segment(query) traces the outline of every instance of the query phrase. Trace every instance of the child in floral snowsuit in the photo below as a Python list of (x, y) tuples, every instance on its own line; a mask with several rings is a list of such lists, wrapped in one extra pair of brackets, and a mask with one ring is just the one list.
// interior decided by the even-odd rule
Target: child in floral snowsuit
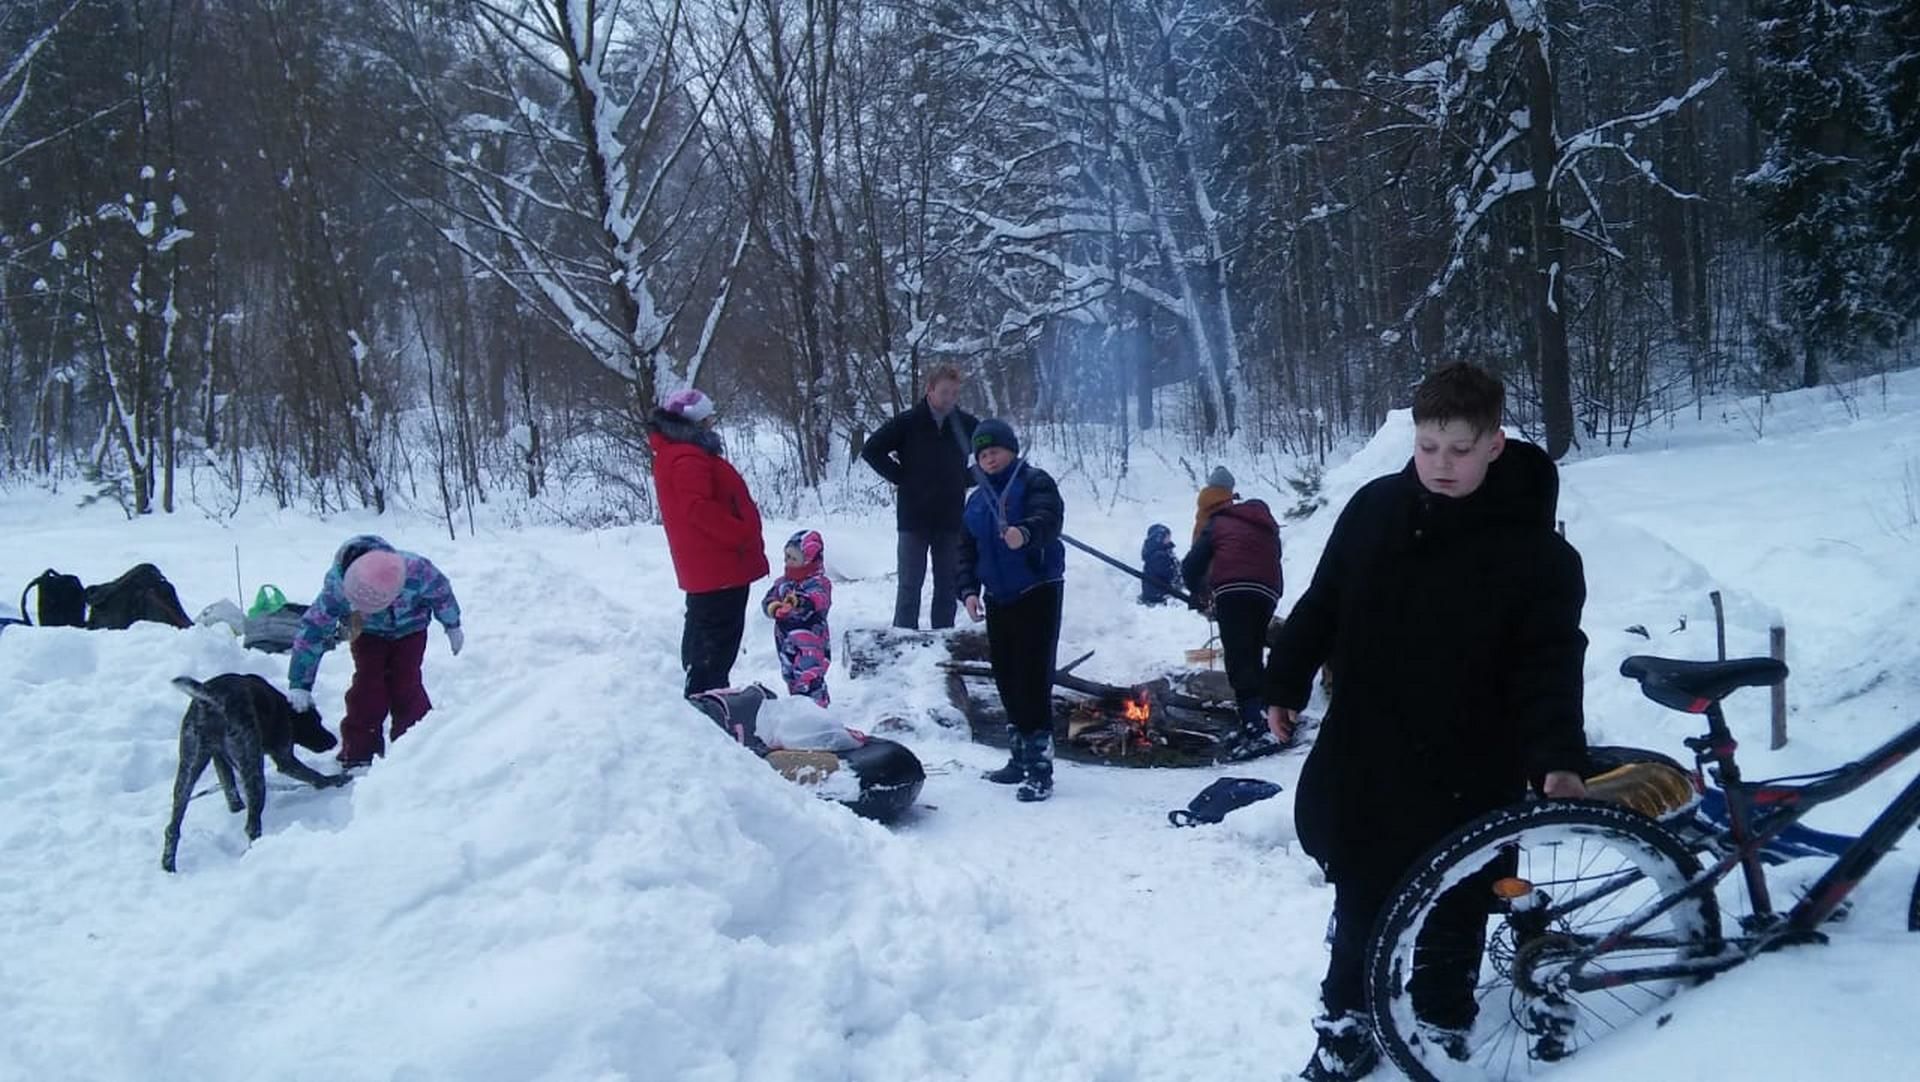
[(831, 585), (822, 568), (823, 542), (819, 532), (804, 529), (793, 534), (785, 545), (785, 575), (776, 581), (762, 601), (763, 610), (775, 621), (775, 643), (788, 693), (809, 698), (825, 708), (830, 701), (825, 679), (831, 657), (827, 615), (831, 605)]

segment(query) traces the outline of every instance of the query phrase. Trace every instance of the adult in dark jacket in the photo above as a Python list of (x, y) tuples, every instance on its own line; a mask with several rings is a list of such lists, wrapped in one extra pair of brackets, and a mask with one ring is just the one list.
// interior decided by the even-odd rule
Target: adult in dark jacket
[[(1582, 667), (1586, 640), (1579, 627), (1585, 591), (1581, 559), (1553, 528), (1558, 476), (1552, 463), (1535, 445), (1506, 440), (1498, 427), (1504, 391), (1497, 379), (1472, 365), (1454, 364), (1433, 371), (1415, 392), (1415, 456), (1405, 469), (1364, 485), (1340, 514), (1308, 588), (1293, 608), (1269, 657), (1266, 692), (1273, 734), (1286, 742), (1310, 694), (1314, 672), (1326, 663), (1333, 674), (1331, 699), (1296, 794), (1296, 825), (1303, 848), (1323, 864), (1335, 889), (1335, 924), (1316, 1053), (1300, 1077), (1320, 1080), (1362, 1078), (1379, 1058), (1362, 1010), (1364, 941), (1395, 884), (1423, 851), (1466, 821), (1521, 797), (1530, 781), (1552, 797), (1583, 795)], [(1425, 971), (1413, 980), (1414, 1008), (1447, 1047), (1462, 1047), (1476, 1010), (1472, 995), (1475, 972)], [(1462, 935), (1477, 945), (1485, 916), (1484, 889), (1461, 907)]]
[(1239, 711), (1246, 752), (1269, 749), (1273, 741), (1265, 717), (1263, 654), (1268, 629), (1282, 591), (1280, 530), (1267, 505), (1261, 500), (1239, 501), (1236, 497), (1213, 511), (1180, 567), (1195, 607), (1211, 609), (1218, 624), (1225, 665)]
[(1009, 719), (1010, 761), (986, 778), (1000, 784), (1019, 784), (1017, 799), (1027, 802), (1046, 800), (1053, 791), (1053, 737), (1051, 690), (1062, 612), (1064, 571), (1063, 504), (1052, 476), (1019, 458), (1019, 443), (1010, 425), (992, 418), (977, 425), (972, 438), (983, 480), (967, 501), (959, 553), (958, 594), (972, 620), (986, 619), (990, 658), (996, 684)]
[(866, 442), (861, 457), (879, 474), (897, 487), (898, 575), (894, 627), (917, 628), (922, 594), (929, 559), (933, 570), (933, 593), (928, 612), (933, 629), (953, 627), (956, 604), (955, 567), (961, 529), (962, 507), (970, 484), (971, 436), (977, 419), (957, 407), (963, 381), (958, 369), (947, 364), (933, 369), (925, 396), (911, 408), (883, 424)]
[(679, 586), (687, 594), (681, 648), (686, 694), (730, 686), (731, 665), (740, 651), (751, 584), (769, 574), (760, 515), (740, 474), (726, 461), (722, 443), (712, 430), (714, 403), (701, 391), (689, 389), (674, 393), (648, 419), (649, 441), (654, 457), (653, 474), (664, 527)]

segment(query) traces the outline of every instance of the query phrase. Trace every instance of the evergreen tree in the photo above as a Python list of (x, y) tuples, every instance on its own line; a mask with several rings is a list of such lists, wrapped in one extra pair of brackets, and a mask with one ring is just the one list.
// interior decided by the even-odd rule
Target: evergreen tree
[(1881, 72), (1879, 98), (1886, 115), (1886, 151), (1875, 191), (1875, 206), (1893, 264), (1887, 279), (1900, 317), (1904, 320), (1920, 319), (1920, 4), (1893, 2), (1881, 10), (1880, 40), (1886, 44), (1891, 56)]
[(1864, 75), (1856, 57), (1870, 25), (1869, 11), (1837, 0), (1766, 0), (1758, 6), (1750, 103), (1756, 120), (1769, 137), (1760, 165), (1743, 179), (1759, 202), (1760, 217), (1784, 261), (1779, 316), (1798, 332), (1802, 349), (1802, 387), (1821, 383), (1825, 357), (1889, 334), (1895, 325), (1884, 289), (1887, 246), (1874, 235), (1868, 163), (1884, 137), (1885, 119), (1872, 81)]

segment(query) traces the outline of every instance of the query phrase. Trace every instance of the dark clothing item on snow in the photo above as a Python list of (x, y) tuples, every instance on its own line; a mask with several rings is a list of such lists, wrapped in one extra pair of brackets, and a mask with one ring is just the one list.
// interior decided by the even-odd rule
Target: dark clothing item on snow
[(970, 472), (972, 457), (971, 439), (978, 419), (957, 407), (938, 421), (924, 397), (911, 408), (890, 419), (869, 437), (860, 456), (882, 477), (897, 486), (897, 526), (903, 532), (935, 534), (959, 529), (966, 490), (973, 482)]
[[(422, 664), (429, 634), (425, 629), (394, 639), (364, 632), (352, 640), (351, 651), (354, 662), (353, 680), (345, 698), (346, 713), (342, 718), (338, 759), (342, 764), (360, 765), (385, 752), (388, 739), (397, 739), (430, 712), (432, 704), (422, 680)], [(383, 724), (391, 713), (392, 721), (389, 732), (383, 736)]]
[(1193, 798), (1185, 809), (1176, 809), (1167, 813), (1171, 825), (1187, 827), (1221, 822), (1228, 813), (1252, 803), (1272, 797), (1283, 790), (1279, 784), (1261, 779), (1234, 777), (1222, 777), (1211, 782)]
[[(983, 591), (987, 601), (1009, 602), (1044, 584), (1062, 582), (1064, 575), (1064, 545), (1059, 539), (1064, 526), (1064, 505), (1054, 480), (1046, 471), (1030, 466), (1025, 459), (1016, 459), (995, 475), (988, 475), (967, 500), (959, 556), (956, 591), (960, 599)], [(1018, 527), (1025, 536), (1020, 549), (1009, 548), (1003, 534), (1008, 527)]]
[(956, 582), (961, 530), (957, 525), (954, 529), (932, 530), (911, 530), (903, 528), (898, 532), (897, 555), (898, 577), (893, 627), (917, 629), (922, 595), (929, 563), (932, 568), (932, 592), (929, 604), (929, 626), (936, 630), (953, 628), (957, 606)]
[(1163, 524), (1154, 524), (1148, 529), (1141, 551), (1143, 581), (1138, 601), (1145, 605), (1162, 605), (1171, 597), (1168, 588), (1177, 585), (1181, 574), (1181, 565), (1175, 554), (1175, 546), (1171, 538), (1170, 528)]
[(686, 594), (686, 605), (680, 649), (682, 666), (685, 673), (684, 694), (690, 697), (700, 692), (731, 686), (731, 666), (739, 654), (745, 628), (746, 610), (750, 600), (750, 587), (743, 585), (732, 588)]
[(1310, 584), (1279, 632), (1267, 669), (1266, 702), (1296, 710), (1307, 704), (1314, 673), (1325, 663), (1336, 675), (1334, 694), (1299, 782), (1295, 815), (1303, 848), (1325, 864), (1337, 885), (1355, 862), (1383, 862), (1401, 870), (1438, 839), (1473, 817), (1517, 799), (1547, 771), (1583, 769), (1582, 663), (1587, 642), (1579, 627), (1585, 589), (1580, 557), (1552, 528), (1558, 476), (1543, 450), (1511, 439), (1477, 491), (1461, 499), (1428, 493), (1412, 466), (1364, 485), (1341, 513)]
[(1281, 553), (1278, 526), (1264, 501), (1253, 500), (1228, 504), (1213, 513), (1180, 566), (1190, 595), (1203, 604), (1207, 598), (1231, 592), (1257, 593), (1276, 601), (1282, 594)]
[(680, 589), (691, 595), (747, 586), (769, 574), (760, 515), (741, 476), (722, 455), (718, 439), (712, 432), (668, 411), (656, 409), (649, 422), (649, 442), (654, 454), (653, 476), (665, 533)]

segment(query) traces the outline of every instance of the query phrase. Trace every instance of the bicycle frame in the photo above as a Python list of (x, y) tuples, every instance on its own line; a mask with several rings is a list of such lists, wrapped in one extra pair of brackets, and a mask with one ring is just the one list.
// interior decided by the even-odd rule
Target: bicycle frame
[[(1775, 780), (1744, 782), (1734, 757), (1737, 746), (1717, 701), (1704, 709), (1709, 725), (1707, 737), (1687, 740), (1701, 766), (1712, 767), (1727, 797), (1729, 829), (1708, 839), (1718, 858), (1684, 889), (1652, 902), (1597, 943), (1574, 953), (1564, 973), (1567, 987), (1581, 993), (1642, 981), (1703, 976), (1732, 968), (1756, 954), (1791, 942), (1806, 942), (1905, 833), (1920, 822), (1920, 775), (1907, 785), (1782, 918), (1774, 913), (1761, 857), (1763, 847), (1815, 807), (1850, 794), (1920, 749), (1920, 721), (1860, 758), (1800, 783)], [(1726, 936), (1722, 942), (1733, 950), (1671, 964), (1588, 973), (1585, 964), (1619, 948), (1645, 945), (1634, 933), (1682, 901), (1713, 890), (1736, 867), (1741, 868), (1754, 915), (1751, 935)], [(1573, 900), (1580, 904), (1638, 878), (1630, 874), (1613, 878)]]

